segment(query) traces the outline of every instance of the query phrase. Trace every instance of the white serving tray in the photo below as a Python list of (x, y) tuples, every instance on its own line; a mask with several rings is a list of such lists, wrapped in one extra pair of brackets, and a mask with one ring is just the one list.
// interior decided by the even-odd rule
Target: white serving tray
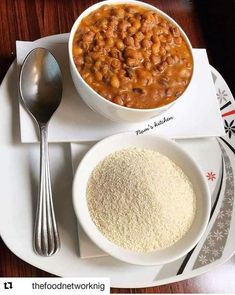
[[(1, 185), (0, 230), (2, 238), (11, 251), (25, 261), (41, 269), (59, 276), (84, 277), (110, 277), (112, 287), (123, 287), (127, 288), (148, 287), (169, 283), (189, 278), (201, 274), (226, 261), (232, 256), (235, 250), (235, 210), (234, 201), (235, 137), (234, 117), (235, 113), (235, 104), (231, 92), (223, 79), (217, 71), (212, 68), (212, 73), (223, 115), (227, 134), (224, 138), (217, 138), (190, 140), (185, 141), (181, 144), (198, 160), (208, 177), (213, 197), (213, 208), (212, 217), (205, 234), (195, 250), (182, 259), (168, 265), (146, 267), (130, 265), (119, 261), (109, 256), (89, 259), (80, 259), (79, 252), (76, 221), (72, 206), (71, 193), (73, 174), (72, 165), (79, 156), (77, 148), (76, 159), (71, 159), (70, 144), (50, 144), (51, 167), (55, 206), (62, 243), (61, 251), (53, 257), (47, 258), (39, 257), (33, 252), (32, 243), (33, 224), (37, 191), (37, 184), (39, 168), (39, 146), (35, 144), (21, 144), (19, 134), (19, 115), (16, 82), (16, 66), (13, 62), (1, 85), (0, 92), (0, 140), (1, 148), (0, 159), (1, 167), (0, 171)], [(46, 37), (56, 41), (64, 35)]]

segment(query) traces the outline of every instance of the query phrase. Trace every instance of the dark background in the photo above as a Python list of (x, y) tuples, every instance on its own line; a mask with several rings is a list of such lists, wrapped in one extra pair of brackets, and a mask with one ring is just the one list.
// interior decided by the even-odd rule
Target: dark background
[[(220, 72), (227, 82), (232, 92), (235, 93), (235, 65), (234, 58), (235, 52), (234, 48), (235, 28), (235, 1), (233, 0), (161, 0), (147, 0), (145, 1), (161, 9), (175, 19), (182, 27), (188, 36), (194, 48), (206, 48), (209, 58), (210, 63)], [(10, 65), (15, 58), (15, 44), (16, 40), (33, 40), (50, 35), (69, 32), (73, 23), (80, 13), (89, 6), (98, 1), (86, 0), (13, 0), (0, 0), (0, 82), (3, 79)], [(175, 283), (153, 288), (131, 289), (112, 289), (112, 292), (119, 293), (217, 293), (235, 292), (235, 256), (231, 260), (203, 275), (186, 281)], [(3, 241), (0, 241), (0, 277), (8, 276), (25, 277), (33, 277), (52, 276), (24, 262), (11, 253), (4, 244)]]
[[(235, 93), (235, 47), (235, 0), (183, 0), (179, 1), (171, 0), (156, 1), (150, 0), (148, 2), (162, 9), (175, 19), (183, 28), (189, 36), (193, 47), (203, 47), (207, 48), (210, 63), (220, 72), (227, 82), (232, 92)], [(48, 35), (69, 32), (74, 21), (77, 17), (84, 9), (97, 1), (87, 0), (79, 0), (75, 1), (69, 0), (47, 0), (43, 1), (37, 0), (0, 0), (0, 7), (0, 81), (2, 80), (8, 68), (15, 57), (15, 40), (33, 40)]]
[(234, 49), (235, 41), (235, 0), (230, 0), (224, 1), (220, 0), (210, 1), (212, 0), (199, 1), (195, 0), (186, 2), (191, 2), (195, 7), (196, 12), (200, 23), (204, 41), (208, 52), (210, 62), (222, 75), (228, 84), (234, 96), (235, 90), (235, 47)]

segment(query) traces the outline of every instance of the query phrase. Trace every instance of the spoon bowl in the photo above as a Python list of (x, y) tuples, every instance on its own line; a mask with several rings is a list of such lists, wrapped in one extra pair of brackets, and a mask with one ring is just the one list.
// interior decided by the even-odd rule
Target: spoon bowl
[(20, 91), (21, 97), (26, 108), (34, 118), (37, 121), (43, 123), (47, 123), (50, 119), (53, 114), (58, 107), (61, 101), (62, 95), (62, 78), (60, 69), (58, 64), (56, 60), (52, 54), (47, 50), (43, 48), (36, 48), (29, 53), (26, 57), (21, 69), (20, 78)]
[(60, 247), (60, 241), (54, 212), (50, 176), (47, 136), (48, 124), (52, 116), (60, 104), (62, 96), (62, 75), (58, 63), (52, 54), (47, 50), (43, 48), (36, 48), (27, 55), (24, 61), (20, 72), (19, 85), (19, 91), (24, 106), (28, 112), (34, 119), (36, 121), (40, 131), (40, 182), (36, 216), (35, 220), (34, 241), (34, 248), (36, 253), (42, 256), (50, 256), (56, 253)]

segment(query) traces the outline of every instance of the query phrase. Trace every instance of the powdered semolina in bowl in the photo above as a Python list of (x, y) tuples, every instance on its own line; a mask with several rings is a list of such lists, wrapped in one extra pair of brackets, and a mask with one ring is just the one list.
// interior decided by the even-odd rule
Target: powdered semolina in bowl
[(188, 178), (178, 166), (167, 157), (155, 151), (149, 149), (131, 148), (117, 151), (109, 155), (95, 167), (89, 179), (87, 187), (87, 199), (89, 212), (93, 221), (101, 232), (112, 242), (126, 249), (142, 253), (163, 249), (172, 246), (186, 234), (192, 225), (196, 211), (196, 198), (192, 184)]
[(86, 155), (79, 165), (75, 176), (73, 190), (73, 201), (76, 214), (83, 228), (89, 237), (104, 251), (121, 260), (134, 264), (149, 265), (164, 264), (179, 258), (192, 249), (199, 240), (205, 229), (209, 218), (210, 204), (209, 192), (203, 176), (195, 162), (175, 143), (168, 139), (153, 135), (139, 136), (129, 133), (122, 133), (108, 138), (95, 145)]

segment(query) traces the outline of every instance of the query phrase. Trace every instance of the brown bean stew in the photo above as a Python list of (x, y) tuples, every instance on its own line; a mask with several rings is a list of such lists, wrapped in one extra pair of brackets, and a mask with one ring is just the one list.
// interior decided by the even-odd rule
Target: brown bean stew
[(84, 18), (83, 18), (75, 34), (73, 42), (73, 57), (77, 68), (84, 80), (97, 92), (108, 100), (120, 105), (132, 108), (145, 109), (153, 108), (165, 105), (173, 101), (183, 93), (190, 81), (192, 74), (193, 65), (191, 53), (186, 42), (182, 36), (180, 30), (172, 23), (153, 11), (134, 5), (104, 5)]

